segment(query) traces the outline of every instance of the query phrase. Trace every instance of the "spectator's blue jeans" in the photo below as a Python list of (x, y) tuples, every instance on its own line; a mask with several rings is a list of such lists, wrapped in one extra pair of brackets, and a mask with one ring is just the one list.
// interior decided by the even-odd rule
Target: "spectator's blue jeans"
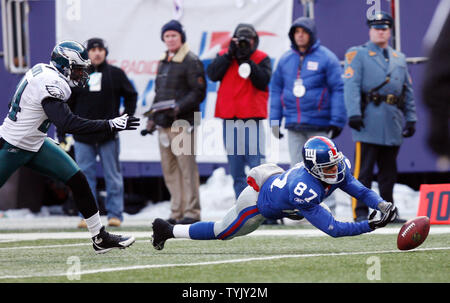
[(102, 165), (106, 188), (106, 197), (105, 206), (108, 219), (115, 217), (123, 221), (124, 195), (124, 190), (122, 174), (121, 174), (119, 161), (120, 145), (119, 138), (113, 140), (107, 141), (101, 144), (87, 144), (76, 141), (74, 147), (76, 161), (82, 171), (86, 176), (88, 183), (97, 202), (96, 191), (97, 182), (96, 173), (96, 158), (99, 154), (101, 165)]
[(233, 184), (236, 200), (247, 185), (245, 169), (246, 165), (252, 168), (265, 162), (265, 134), (264, 129), (259, 120), (246, 119), (241, 120), (223, 120), (223, 137), (225, 149), (226, 149), (230, 173), (233, 178), (234, 184)]

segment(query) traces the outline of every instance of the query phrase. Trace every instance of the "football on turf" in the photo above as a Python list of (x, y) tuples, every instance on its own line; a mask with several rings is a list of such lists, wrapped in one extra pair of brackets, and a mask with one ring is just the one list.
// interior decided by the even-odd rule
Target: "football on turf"
[(429, 218), (425, 216), (420, 216), (422, 217), (417, 217), (406, 222), (402, 227), (398, 235), (397, 242), (397, 246), (399, 250), (408, 250), (416, 248), (424, 242), (428, 235), (430, 227), (430, 223)]

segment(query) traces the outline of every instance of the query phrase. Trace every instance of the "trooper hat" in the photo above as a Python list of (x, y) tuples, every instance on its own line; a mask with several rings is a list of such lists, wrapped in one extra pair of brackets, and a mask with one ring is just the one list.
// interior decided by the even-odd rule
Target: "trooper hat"
[(367, 23), (370, 28), (383, 29), (388, 28), (392, 28), (393, 22), (393, 20), (390, 14), (389, 14), (385, 12), (381, 11), (379, 12), (367, 19)]

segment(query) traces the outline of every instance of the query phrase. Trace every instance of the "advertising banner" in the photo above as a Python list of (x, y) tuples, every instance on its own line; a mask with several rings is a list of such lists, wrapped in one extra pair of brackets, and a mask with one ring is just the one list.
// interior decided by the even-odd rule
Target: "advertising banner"
[[(129, 131), (120, 133), (121, 145), (121, 161), (160, 161), (157, 134), (141, 136), (140, 131), (145, 128), (146, 120), (142, 115), (151, 107), (154, 96), (154, 82), (156, 75), (158, 62), (165, 50), (165, 46), (161, 39), (161, 27), (172, 19), (176, 19), (183, 24), (190, 50), (199, 56), (206, 68), (220, 49), (227, 46), (234, 30), (239, 23), (251, 23), (259, 34), (259, 49), (267, 53), (272, 61), (272, 68), (275, 68), (277, 61), (290, 45), (287, 33), (291, 24), (293, 9), (293, 1), (275, 0), (208, 0), (171, 1), (167, 0), (95, 0), (65, 0), (56, 2), (56, 41), (68, 39), (83, 43), (93, 37), (100, 37), (107, 42), (109, 53), (107, 58), (108, 62), (123, 69), (135, 87), (138, 93), (136, 116), (141, 118), (141, 125), (138, 131)], [(201, 106), (201, 111), (196, 116), (198, 125), (197, 144), (197, 162), (226, 162), (226, 153), (223, 146), (222, 131), (222, 120), (214, 118), (216, 93), (220, 83), (207, 80), (207, 95)], [(272, 136), (267, 121), (263, 121), (265, 132), (266, 160), (275, 162), (288, 163), (289, 159), (286, 143), (286, 138), (279, 140)]]

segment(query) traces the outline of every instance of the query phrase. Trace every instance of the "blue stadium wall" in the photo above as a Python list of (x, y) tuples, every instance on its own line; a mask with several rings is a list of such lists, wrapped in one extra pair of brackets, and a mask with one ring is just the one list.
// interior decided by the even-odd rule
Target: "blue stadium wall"
[[(345, 52), (350, 46), (361, 44), (368, 40), (368, 29), (365, 23), (365, 14), (370, 5), (366, 4), (366, 0), (316, 0), (315, 9), (315, 16), (319, 37), (322, 43), (336, 53), (340, 60), (343, 60)], [(435, 157), (427, 147), (425, 137), (429, 118), (421, 97), (421, 86), (425, 64), (409, 64), (408, 68), (412, 77), (418, 115), (417, 132), (412, 138), (406, 139), (401, 147), (398, 159), (398, 167), (400, 173), (435, 172)], [(422, 44), (423, 38), (439, 0), (402, 0), (400, 17), (401, 23), (401, 50), (409, 57), (420, 57), (425, 56)], [(48, 62), (50, 51), (55, 43), (55, 1), (29, 1), (30, 9), (30, 41), (31, 65), (41, 62)], [(0, 117), (3, 119), (7, 112), (7, 105), (21, 76), (8, 73), (3, 64), (0, 64)], [(142, 162), (122, 162), (124, 177), (149, 177), (162, 175), (160, 163)], [(350, 129), (347, 125), (343, 132), (336, 141), (347, 156), (352, 159), (354, 152), (354, 142), (352, 141)], [(226, 164), (202, 163), (198, 165), (202, 176), (209, 176), (216, 167), (226, 167)], [(293, 19), (303, 15), (303, 8), (300, 0), (294, 0)], [(381, 0), (382, 10), (389, 11), (389, 2)], [(99, 176), (103, 175), (99, 165)], [(52, 127), (48, 135), (52, 135), (53, 131)], [(330, 27), (334, 30), (326, 30)]]

